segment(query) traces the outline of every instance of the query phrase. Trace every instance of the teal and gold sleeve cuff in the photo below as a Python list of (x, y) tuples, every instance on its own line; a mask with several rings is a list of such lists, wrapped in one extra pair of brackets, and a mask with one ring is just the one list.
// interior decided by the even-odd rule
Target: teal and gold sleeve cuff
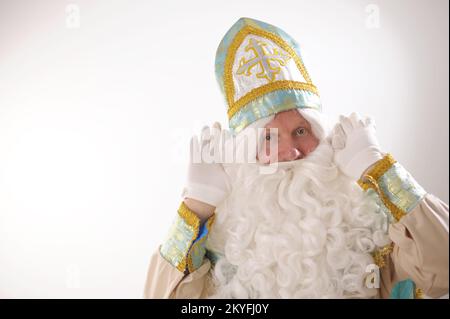
[(202, 265), (206, 251), (206, 240), (215, 217), (214, 213), (202, 226), (199, 217), (182, 202), (178, 210), (178, 213), (172, 225), (166, 238), (160, 248), (160, 255), (180, 271), (186, 273), (190, 273), (196, 270)]
[(395, 221), (399, 220), (405, 215), (414, 209), (426, 194), (425, 190), (414, 179), (389, 153), (380, 160), (367, 172), (362, 176), (358, 183), (364, 190), (373, 189), (379, 196), (383, 203), (390, 212)]

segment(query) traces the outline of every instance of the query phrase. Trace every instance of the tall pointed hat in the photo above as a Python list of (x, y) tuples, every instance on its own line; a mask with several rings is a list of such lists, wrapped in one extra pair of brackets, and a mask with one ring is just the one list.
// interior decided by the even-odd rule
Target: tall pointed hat
[(296, 41), (283, 31), (275, 26), (249, 18), (240, 18), (228, 31), (223, 38), (217, 50), (215, 64), (216, 77), (227, 104), (230, 130), (236, 134), (252, 123), (276, 113), (296, 108), (311, 108), (321, 111), (321, 104), (318, 92), (309, 75), (301, 57), (299, 46)]

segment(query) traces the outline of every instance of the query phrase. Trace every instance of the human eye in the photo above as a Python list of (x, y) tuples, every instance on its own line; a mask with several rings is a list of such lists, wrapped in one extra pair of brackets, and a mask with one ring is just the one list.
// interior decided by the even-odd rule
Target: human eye
[(300, 127), (296, 129), (295, 134), (298, 136), (302, 136), (306, 135), (307, 131), (305, 128), (301, 127)]
[(262, 137), (266, 142), (276, 141), (280, 138), (279, 137), (277, 129), (273, 128), (267, 128)]
[(273, 130), (269, 129), (267, 129), (264, 136), (265, 140), (268, 141), (273, 140), (271, 139), (275, 138), (275, 134), (274, 134)]

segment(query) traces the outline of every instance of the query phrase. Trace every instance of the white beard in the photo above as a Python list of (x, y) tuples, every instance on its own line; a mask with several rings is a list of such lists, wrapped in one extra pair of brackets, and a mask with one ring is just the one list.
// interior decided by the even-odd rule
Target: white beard
[(233, 180), (231, 195), (216, 210), (216, 219), (207, 242), (208, 248), (223, 255), (217, 262), (212, 272), (214, 292), (211, 298), (365, 298), (378, 296), (378, 289), (366, 288), (365, 281), (367, 265), (373, 264), (372, 251), (389, 243), (387, 232), (388, 221), (372, 197), (363, 192), (357, 184), (341, 173), (333, 162), (333, 148), (324, 140), (309, 156), (302, 160), (286, 163), (273, 174), (263, 175), (259, 173), (260, 166), (255, 164), (241, 164), (226, 168)]

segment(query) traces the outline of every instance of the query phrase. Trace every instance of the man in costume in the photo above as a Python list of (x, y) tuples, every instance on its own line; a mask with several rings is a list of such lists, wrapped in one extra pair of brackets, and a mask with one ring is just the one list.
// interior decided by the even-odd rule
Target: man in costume
[[(277, 27), (250, 18), (240, 18), (228, 31), (219, 45), (216, 56), (216, 76), (228, 107), (230, 135), (217, 124), (203, 129), (199, 144), (192, 140), (188, 176), (177, 215), (167, 237), (151, 257), (144, 294), (146, 298), (397, 298), (440, 297), (448, 293), (448, 205), (425, 191), (392, 155), (382, 152), (377, 141), (373, 120), (354, 114), (341, 118), (331, 131), (322, 113), (318, 92), (305, 67), (296, 41)], [(206, 161), (210, 150), (219, 150), (219, 160)], [(234, 156), (232, 161), (226, 161), (224, 154), (231, 150)], [(238, 162), (237, 157), (246, 159)]]

